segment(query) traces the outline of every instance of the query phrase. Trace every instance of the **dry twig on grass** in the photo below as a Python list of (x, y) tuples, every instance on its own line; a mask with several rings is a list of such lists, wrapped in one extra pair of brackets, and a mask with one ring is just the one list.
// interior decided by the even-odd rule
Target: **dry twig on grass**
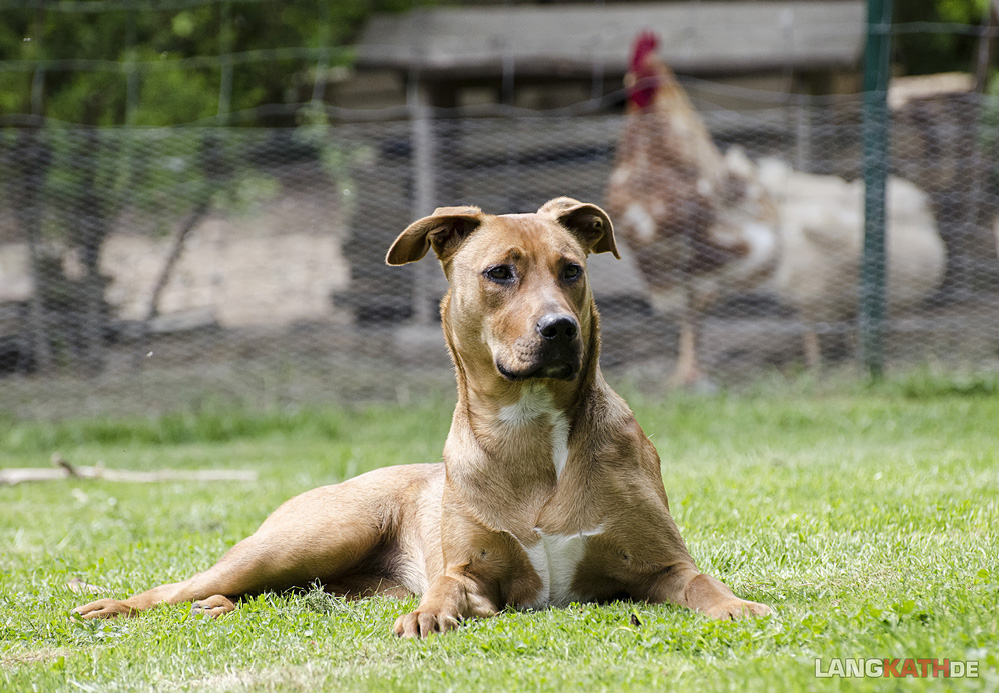
[(25, 482), (38, 481), (54, 481), (68, 478), (83, 479), (96, 479), (119, 482), (150, 483), (172, 481), (195, 481), (199, 482), (222, 481), (256, 481), (257, 473), (252, 470), (216, 470), (212, 469), (194, 470), (167, 469), (154, 471), (141, 471), (105, 468), (101, 463), (96, 466), (78, 466), (70, 464), (58, 453), (54, 453), (52, 457), (53, 468), (18, 468), (0, 469), (0, 485), (14, 485)]

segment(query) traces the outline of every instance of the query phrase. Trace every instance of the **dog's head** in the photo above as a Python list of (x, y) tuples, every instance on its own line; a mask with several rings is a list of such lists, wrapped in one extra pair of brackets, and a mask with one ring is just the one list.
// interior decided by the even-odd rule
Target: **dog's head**
[(550, 201), (533, 214), (488, 215), (475, 207), (438, 208), (432, 215), (412, 223), (396, 240), (386, 256), (389, 264), (400, 265), (421, 259), (431, 247), (440, 259), (451, 288), (441, 304), (444, 327), (454, 358), (481, 377), (497, 374), (509, 382), (538, 378), (572, 380), (580, 373), (587, 348), (596, 349), (596, 318), (586, 270), (586, 259), (589, 252), (618, 254), (609, 216), (599, 207), (563, 197)]

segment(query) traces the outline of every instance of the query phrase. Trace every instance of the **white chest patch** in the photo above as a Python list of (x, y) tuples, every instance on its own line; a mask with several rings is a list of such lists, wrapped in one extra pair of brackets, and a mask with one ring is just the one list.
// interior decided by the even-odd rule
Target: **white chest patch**
[(519, 402), (501, 408), (498, 415), (499, 420), (510, 426), (517, 428), (533, 423), (541, 416), (546, 416), (551, 426), (550, 440), (552, 453), (552, 462), (555, 469), (557, 478), (560, 478), (568, 458), (568, 440), (570, 428), (564, 413), (554, 407), (550, 394), (546, 390), (539, 388), (525, 388)]
[(542, 580), (542, 589), (533, 601), (522, 606), (526, 608), (537, 609), (549, 606), (564, 607), (570, 603), (577, 597), (572, 590), (572, 583), (578, 566), (584, 555), (588, 538), (602, 532), (602, 526), (593, 530), (571, 535), (550, 535), (539, 532), (540, 541), (524, 549), (534, 569)]

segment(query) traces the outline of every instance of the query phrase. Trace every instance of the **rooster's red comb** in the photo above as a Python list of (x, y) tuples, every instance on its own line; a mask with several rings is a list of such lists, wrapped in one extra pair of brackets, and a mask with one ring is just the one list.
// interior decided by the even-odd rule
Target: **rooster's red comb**
[(644, 31), (638, 35), (634, 43), (630, 67), (632, 71), (637, 70), (642, 64), (647, 56), (657, 50), (659, 46), (659, 40), (655, 33), (651, 31)]

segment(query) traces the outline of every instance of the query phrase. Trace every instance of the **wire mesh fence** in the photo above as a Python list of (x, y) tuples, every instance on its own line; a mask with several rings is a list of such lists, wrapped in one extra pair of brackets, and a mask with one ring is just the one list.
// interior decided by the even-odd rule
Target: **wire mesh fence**
[[(724, 186), (699, 193), (713, 221), (729, 219), (709, 241), (686, 229), (664, 241), (662, 229), (645, 229), (638, 208), (691, 204), (674, 189), (632, 185), (628, 205), (612, 200), (611, 180), (627, 162), (622, 138), (637, 116), (617, 113), (448, 117), (279, 129), (6, 128), (0, 131), (3, 200), (0, 217), (0, 408), (19, 417), (156, 411), (216, 400), (262, 405), (406, 396), (417, 389), (448, 387), (451, 373), (435, 307), (446, 286), (436, 262), (388, 268), (384, 253), (400, 230), (436, 205), (473, 204), (490, 213), (529, 212), (560, 194), (607, 206), (617, 227), (623, 257), (592, 256), (589, 273), (603, 320), (604, 367), (635, 372), (646, 380), (665, 383), (676, 365), (682, 311), (695, 307), (700, 370), (719, 381), (755, 379), (771, 370), (855, 362), (858, 271), (863, 218), (858, 97), (798, 101), (736, 112), (700, 105), (696, 116), (708, 127), (722, 162)], [(892, 109), (892, 179), (888, 194), (889, 315), (886, 353), (888, 368), (938, 363), (980, 370), (999, 369), (999, 290), (996, 104), (985, 97), (964, 93), (911, 100)], [(773, 211), (763, 222), (737, 223), (730, 214), (747, 195)], [(746, 253), (762, 240), (773, 256), (746, 272)], [(650, 161), (652, 176), (675, 164)]]

